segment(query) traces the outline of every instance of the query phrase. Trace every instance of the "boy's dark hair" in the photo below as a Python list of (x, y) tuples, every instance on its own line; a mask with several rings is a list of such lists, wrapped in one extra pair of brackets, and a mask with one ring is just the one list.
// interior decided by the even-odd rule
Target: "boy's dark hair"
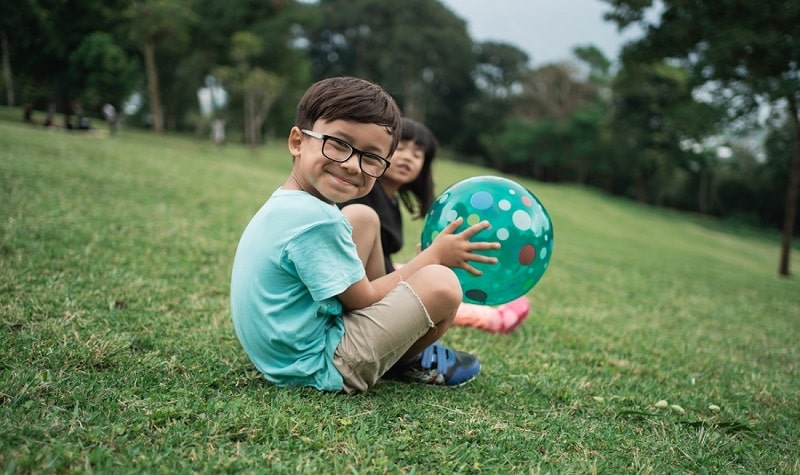
[(400, 137), (401, 121), (400, 109), (390, 94), (378, 85), (359, 78), (343, 76), (320, 80), (309, 87), (298, 104), (294, 126), (301, 128), (311, 129), (317, 120), (333, 121), (342, 120), (384, 126), (392, 136), (392, 144), (387, 157), (393, 154)]
[(403, 118), (400, 141), (410, 141), (424, 151), (424, 160), (422, 168), (416, 179), (412, 182), (404, 185), (398, 190), (402, 203), (415, 218), (423, 218), (435, 200), (432, 173), (432, 162), (435, 157), (438, 146), (437, 140), (431, 131), (423, 124), (408, 118)]

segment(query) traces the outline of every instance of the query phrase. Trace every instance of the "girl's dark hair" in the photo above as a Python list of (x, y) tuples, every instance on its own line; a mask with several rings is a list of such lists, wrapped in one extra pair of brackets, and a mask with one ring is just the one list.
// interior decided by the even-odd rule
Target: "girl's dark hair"
[(392, 144), (387, 156), (391, 156), (396, 148), (400, 136), (401, 122), (400, 110), (393, 98), (382, 87), (363, 79), (345, 76), (320, 80), (309, 87), (298, 104), (294, 125), (300, 128), (311, 129), (317, 120), (333, 121), (342, 120), (384, 126), (392, 136)]
[(438, 143), (432, 132), (424, 124), (407, 118), (403, 118), (400, 137), (400, 141), (411, 141), (424, 151), (424, 163), (418, 176), (413, 182), (403, 185), (398, 191), (402, 203), (414, 218), (423, 218), (435, 200), (432, 172), (432, 163), (437, 151)]

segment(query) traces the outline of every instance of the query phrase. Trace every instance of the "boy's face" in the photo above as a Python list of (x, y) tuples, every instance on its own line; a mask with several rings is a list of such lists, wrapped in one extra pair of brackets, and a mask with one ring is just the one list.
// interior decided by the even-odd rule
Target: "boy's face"
[(391, 159), (391, 166), (382, 178), (383, 182), (389, 181), (401, 186), (412, 182), (417, 179), (425, 162), (425, 151), (412, 140), (405, 141), (400, 141)]
[[(288, 141), (289, 149), (294, 159), (293, 169), (285, 187), (305, 191), (328, 203), (338, 203), (361, 197), (368, 194), (377, 179), (366, 174), (361, 170), (359, 153), (355, 151), (349, 159), (343, 162), (336, 162), (323, 155), (323, 144), (325, 140), (316, 136), (322, 135), (331, 137), (329, 146), (336, 144), (340, 149), (343, 141), (360, 151), (386, 157), (391, 147), (392, 137), (385, 126), (341, 120), (327, 121), (317, 120), (309, 132), (315, 136), (309, 135), (297, 127), (292, 128)], [(338, 138), (338, 142), (331, 141)]]

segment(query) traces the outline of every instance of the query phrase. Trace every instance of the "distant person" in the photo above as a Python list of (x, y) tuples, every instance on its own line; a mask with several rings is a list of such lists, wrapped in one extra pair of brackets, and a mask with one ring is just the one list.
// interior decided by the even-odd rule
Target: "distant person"
[(252, 218), (240, 238), (233, 263), (230, 298), (234, 331), (251, 360), (268, 381), (280, 386), (310, 386), (321, 390), (351, 393), (369, 389), (382, 377), (404, 381), (457, 386), (477, 376), (481, 365), (474, 355), (446, 348), (440, 341), (450, 327), (463, 292), (451, 266), (479, 273), (469, 262), (497, 263), (495, 259), (474, 252), (499, 248), (499, 243), (471, 242), (470, 238), (490, 225), (485, 220), (456, 235), (461, 218), (448, 225), (428, 247), (395, 272), (370, 280), (364, 269), (383, 265), (378, 216), (372, 211), (373, 227), (369, 229), (376, 244), (376, 253), (361, 257), (351, 236), (351, 226), (336, 204), (366, 195), (386, 169), (400, 136), (401, 119), (398, 107), (387, 92), (375, 84), (353, 77), (334, 77), (314, 83), (298, 103), (294, 125), (289, 132), (288, 145), (293, 167), (288, 177)]
[(32, 104), (28, 103), (24, 106), (23, 112), (23, 116), (24, 122), (30, 124), (34, 124), (33, 113), (34, 113), (34, 109)]
[(85, 116), (82, 104), (79, 100), (74, 100), (71, 105), (72, 112), (75, 116), (75, 123), (73, 124), (71, 115), (65, 115), (65, 124), (66, 128), (71, 129), (83, 130), (85, 131), (91, 129), (91, 122), (89, 117)]
[(211, 128), (211, 134), (213, 142), (218, 146), (224, 145), (225, 141), (225, 120), (218, 118), (212, 119)]
[(56, 112), (56, 108), (55, 104), (51, 103), (48, 106), (45, 120), (43, 125), (48, 128), (58, 127), (55, 122)]
[(110, 103), (105, 103), (102, 109), (103, 114), (107, 123), (109, 127), (109, 132), (112, 137), (116, 134), (118, 118), (116, 108)]
[[(67, 128), (70, 129), (75, 129), (80, 130), (83, 117), (83, 109), (82, 104), (79, 100), (74, 100), (71, 104), (71, 114), (67, 115), (65, 119), (67, 123), (68, 121)], [(72, 118), (73, 114), (75, 116), (75, 120), (73, 124)]]
[[(400, 201), (415, 218), (423, 219), (435, 200), (432, 163), (436, 155), (438, 144), (434, 134), (424, 124), (404, 117), (400, 141), (391, 159), (391, 165), (366, 196), (345, 202), (339, 205), (354, 227), (353, 235), (357, 248), (368, 249), (372, 246), (369, 235), (359, 232), (359, 215), (351, 216), (351, 204), (365, 204), (376, 211), (380, 219), (380, 234), (384, 266), (376, 272), (380, 275), (392, 272), (400, 265), (393, 262), (392, 255), (402, 249), (404, 236)], [(524, 296), (508, 303), (497, 307), (461, 303), (454, 320), (455, 325), (476, 327), (491, 333), (510, 333), (528, 316), (530, 305), (528, 298)], [(368, 268), (368, 278), (373, 279), (376, 275), (370, 276)]]

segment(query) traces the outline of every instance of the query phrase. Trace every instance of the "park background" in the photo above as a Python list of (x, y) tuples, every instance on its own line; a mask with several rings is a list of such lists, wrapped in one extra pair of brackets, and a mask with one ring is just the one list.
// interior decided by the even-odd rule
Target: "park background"
[[(620, 58), (604, 58), (592, 45), (576, 48), (574, 60), (534, 67), (514, 45), (470, 40), (464, 22), (436, 1), (411, 2), (402, 9), (388, 2), (159, 2), (31, 2), (0, 5), (4, 99), (0, 123), (0, 309), (3, 319), (0, 463), (6, 472), (209, 472), (232, 471), (396, 473), (496, 472), (798, 473), (798, 286), (789, 273), (797, 218), (791, 216), (796, 161), (797, 9), (793, 2), (775, 5), (738, 1), (709, 12), (700, 5), (688, 12), (669, 3), (643, 43), (628, 46)], [(371, 394), (353, 398), (268, 387), (250, 367), (232, 335), (227, 304), (230, 261), (242, 226), (289, 170), (283, 141), (298, 97), (315, 78), (352, 73), (385, 84), (408, 114), (429, 123), (445, 146), (435, 174), (438, 189), (467, 176), (496, 173), (521, 181), (543, 201), (553, 217), (556, 243), (551, 267), (531, 293), (533, 314), (514, 335), (498, 336), (460, 328), (450, 342), (481, 355), (486, 371), (473, 385), (451, 392), (384, 383)], [(106, 133), (100, 110), (108, 101), (124, 114), (117, 135)], [(227, 145), (215, 146), (209, 141), (209, 123), (216, 117), (227, 121)], [(638, 19), (636, 9), (608, 8), (620, 23)], [(90, 131), (67, 130), (63, 120), (91, 119)], [(410, 220), (407, 242), (416, 241), (421, 223)], [(203, 110), (197, 92), (220, 100)], [(48, 129), (41, 123), (53, 106), (57, 122)], [(31, 123), (24, 123), (26, 105), (31, 105)]]
[[(800, 4), (733, 0), (722, 5), (669, 1), (597, 0), (606, 7), (605, 19), (628, 37), (618, 57), (608, 57), (592, 43), (575, 45), (572, 58), (540, 65), (516, 45), (492, 40), (473, 41), (466, 22), (438, 0), (414, 0), (401, 4), (376, 0), (267, 1), (161, 0), (41, 0), (0, 5), (0, 37), (3, 70), (2, 83), (6, 105), (30, 107), (33, 121), (79, 126), (82, 118), (100, 118), (103, 104), (112, 104), (128, 127), (208, 137), (212, 124), (226, 124), (226, 140), (256, 149), (271, 140), (282, 140), (298, 99), (310, 82), (333, 75), (355, 75), (380, 83), (396, 98), (405, 115), (428, 124), (455, 159), (546, 182), (577, 183), (637, 201), (782, 230), (777, 273), (788, 276), (793, 237), (800, 229), (800, 120), (797, 107), (800, 88)], [(519, 27), (527, 18), (509, 18), (509, 27)]]

